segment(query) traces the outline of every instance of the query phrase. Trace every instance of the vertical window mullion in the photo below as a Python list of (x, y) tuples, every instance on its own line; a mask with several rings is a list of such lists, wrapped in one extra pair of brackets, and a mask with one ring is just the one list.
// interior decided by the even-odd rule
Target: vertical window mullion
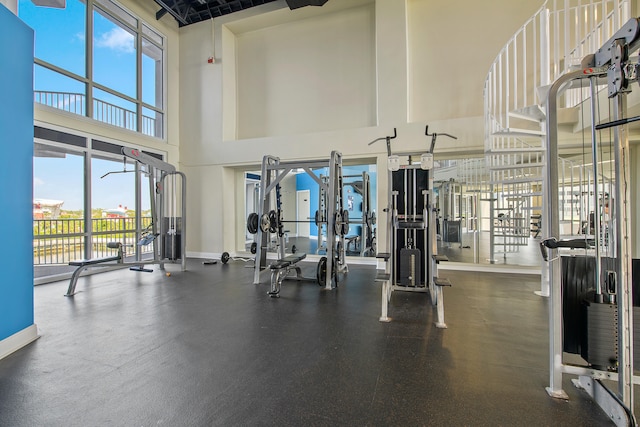
[(93, 112), (93, 11), (94, 7), (93, 0), (87, 0), (86, 7), (86, 32), (85, 36), (86, 48), (86, 73), (87, 77), (86, 92), (86, 113), (87, 117), (92, 118), (94, 117)]
[[(92, 212), (91, 189), (91, 153), (90, 148), (88, 148), (84, 153), (84, 220), (85, 224), (84, 237), (84, 259), (92, 259)], [(88, 147), (91, 146), (91, 140), (88, 140)]]
[(136, 97), (137, 101), (136, 105), (137, 115), (137, 131), (143, 134), (143, 130), (142, 123), (143, 123), (142, 116), (143, 111), (142, 106), (142, 34), (142, 23), (139, 19), (138, 22), (136, 40)]

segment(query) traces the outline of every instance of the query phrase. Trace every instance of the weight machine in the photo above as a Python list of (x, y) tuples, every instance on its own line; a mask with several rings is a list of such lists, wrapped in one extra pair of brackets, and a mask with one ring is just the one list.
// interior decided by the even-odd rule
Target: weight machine
[[(630, 156), (627, 123), (640, 119), (640, 117), (627, 118), (627, 93), (632, 90), (630, 83), (638, 81), (640, 64), (630, 61), (630, 54), (637, 51), (640, 44), (640, 20), (634, 17), (595, 53), (584, 58), (580, 70), (565, 74), (551, 85), (546, 103), (547, 121), (546, 153), (548, 161), (545, 185), (548, 194), (541, 246), (543, 255), (549, 264), (550, 384), (547, 390), (550, 396), (565, 399), (569, 398), (562, 387), (563, 374), (578, 375), (575, 385), (586, 390), (617, 425), (636, 425), (633, 409), (633, 385), (640, 381), (633, 373), (634, 353), (638, 353), (634, 341), (634, 313), (639, 309), (633, 306), (632, 284), (631, 231)], [(558, 152), (558, 98), (566, 89), (583, 89), (583, 82), (591, 89), (591, 140), (595, 212), (593, 236), (584, 235), (581, 239), (560, 240)], [(610, 205), (612, 218), (606, 231), (601, 230), (600, 216), (604, 185), (599, 156), (598, 130), (608, 129), (605, 136), (610, 137), (615, 160)], [(606, 83), (612, 109), (610, 122), (598, 124), (598, 85)], [(583, 248), (583, 256), (561, 256), (559, 248)], [(582, 356), (584, 362), (569, 363), (567, 352)], [(618, 387), (617, 393), (602, 383), (604, 379), (617, 381)]]
[[(437, 137), (443, 135), (454, 139), (458, 138), (448, 134), (428, 134), (428, 125), (425, 130), (425, 135), (432, 137), (429, 149), (421, 152), (405, 152), (392, 154), (391, 141), (398, 136), (394, 127), (394, 135), (372, 141), (369, 145), (384, 139), (387, 146), (389, 191), (387, 213), (387, 245), (390, 253), (379, 253), (377, 257), (385, 259), (385, 273), (378, 276), (376, 280), (383, 283), (381, 321), (390, 321), (388, 314), (388, 305), (393, 291), (418, 292), (429, 292), (432, 304), (437, 308), (437, 328), (447, 328), (444, 319), (444, 304), (442, 287), (452, 285), (448, 280), (437, 276), (437, 264), (441, 261), (447, 261), (446, 257), (437, 255), (436, 218), (437, 214), (433, 198), (433, 153)], [(414, 162), (414, 158), (419, 156), (420, 162)]]
[[(185, 174), (176, 170), (175, 166), (156, 158), (137, 149), (122, 147), (122, 155), (135, 160), (147, 168), (146, 174), (149, 180), (150, 202), (152, 217), (152, 221), (149, 235), (154, 235), (159, 237), (151, 240), (154, 246), (154, 259), (150, 261), (144, 261), (138, 256), (137, 264), (158, 264), (162, 270), (166, 261), (174, 262), (180, 259), (182, 271), (186, 271), (186, 187), (187, 183)], [(137, 244), (148, 244), (151, 239), (142, 237)], [(180, 188), (176, 181), (180, 176)], [(178, 207), (178, 198), (181, 202)]]
[[(332, 289), (335, 280), (337, 286), (337, 273), (347, 273), (348, 269), (345, 260), (345, 235), (349, 230), (348, 212), (344, 207), (342, 191), (342, 154), (333, 150), (328, 161), (301, 161), (283, 162), (277, 157), (267, 155), (263, 157), (259, 195), (258, 212), (248, 220), (248, 225), (256, 235), (256, 256), (254, 268), (254, 284), (260, 284), (260, 273), (266, 269), (266, 260), (270, 233), (276, 233), (278, 241), (277, 248), (278, 261), (271, 266), (272, 276), (272, 292), (276, 295), (284, 275), (278, 270), (294, 268), (296, 263), (304, 258), (307, 254), (299, 254), (294, 258), (285, 256), (284, 230), (283, 224), (289, 221), (283, 221), (280, 197), (280, 182), (291, 170), (302, 169), (319, 184), (320, 192), (326, 195), (326, 210), (321, 210), (316, 215), (316, 224), (326, 226), (327, 232), (326, 256), (322, 257), (318, 263), (316, 276), (318, 283), (326, 289)], [(328, 168), (329, 173), (328, 177), (317, 176), (312, 170)], [(271, 208), (272, 201), (271, 192), (276, 192), (275, 209)]]
[(375, 231), (376, 217), (375, 213), (372, 209), (371, 202), (370, 177), (366, 171), (358, 175), (344, 175), (344, 188), (352, 187), (355, 193), (361, 196), (362, 200), (362, 218), (349, 218), (349, 223), (352, 224), (356, 223), (361, 225), (359, 234), (351, 237), (347, 237), (347, 253), (349, 249), (352, 240), (354, 249), (350, 252), (357, 252), (359, 256), (375, 255)]
[[(119, 250), (117, 255), (100, 258), (73, 261), (69, 264), (77, 267), (72, 276), (65, 296), (74, 296), (76, 285), (81, 271), (91, 268), (105, 267), (109, 268), (127, 266), (132, 270), (146, 272), (152, 271), (143, 267), (148, 264), (158, 264), (163, 271), (166, 261), (173, 262), (181, 259), (181, 271), (186, 271), (186, 177), (184, 173), (177, 171), (174, 166), (137, 149), (126, 147), (122, 147), (121, 151), (124, 156), (132, 159), (146, 167), (145, 173), (149, 180), (150, 204), (152, 221), (149, 227), (137, 237), (138, 247), (153, 244), (153, 259), (143, 259), (140, 250), (136, 251), (135, 261), (126, 261), (122, 242), (108, 242), (108, 248)], [(136, 208), (136, 230), (142, 229), (140, 209)], [(176, 180), (179, 175), (181, 182), (181, 186), (179, 190)], [(178, 207), (178, 199), (182, 201)]]

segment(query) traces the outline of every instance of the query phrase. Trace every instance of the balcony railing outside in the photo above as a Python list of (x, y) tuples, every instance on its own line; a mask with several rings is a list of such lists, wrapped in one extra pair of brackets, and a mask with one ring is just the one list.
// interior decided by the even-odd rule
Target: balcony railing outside
[[(137, 131), (137, 113), (135, 112), (101, 100), (93, 97), (93, 119), (115, 126), (126, 129)], [(81, 93), (42, 91), (34, 91), (34, 102), (75, 114), (86, 116), (86, 96)], [(148, 116), (143, 114), (140, 132), (144, 134), (160, 138), (162, 137), (162, 131), (156, 118)]]
[[(33, 221), (34, 266), (51, 265), (64, 265), (73, 260), (84, 258), (85, 248), (85, 242), (88, 238), (88, 234), (84, 230), (85, 221), (81, 219), (39, 219)], [(141, 231), (135, 229), (135, 218), (126, 217), (124, 218), (97, 218), (91, 219), (91, 257), (94, 258), (115, 255), (117, 251), (106, 247), (107, 242), (117, 241), (125, 245), (125, 253), (132, 256), (136, 251), (137, 237)], [(141, 254), (152, 253), (153, 249), (152, 245), (140, 246)], [(142, 217), (142, 228), (144, 229), (151, 224), (152, 217)]]

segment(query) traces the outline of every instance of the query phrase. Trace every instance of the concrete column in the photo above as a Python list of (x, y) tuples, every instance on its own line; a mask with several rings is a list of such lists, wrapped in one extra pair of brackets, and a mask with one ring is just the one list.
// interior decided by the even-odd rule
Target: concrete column
[(376, 0), (375, 6), (376, 24), (376, 53), (377, 75), (377, 119), (378, 125), (398, 126), (408, 122), (408, 70), (406, 0)]

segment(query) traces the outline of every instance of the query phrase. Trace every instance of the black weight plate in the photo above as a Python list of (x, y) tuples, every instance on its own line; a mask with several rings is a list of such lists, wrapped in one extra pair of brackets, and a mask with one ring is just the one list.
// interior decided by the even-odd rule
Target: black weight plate
[(326, 281), (326, 277), (327, 259), (326, 257), (321, 257), (318, 263), (317, 268), (317, 281), (319, 286), (324, 286)]
[(224, 265), (225, 264), (229, 261), (230, 257), (229, 253), (227, 252), (223, 252), (221, 256), (221, 261)]
[(252, 242), (251, 246), (250, 247), (250, 251), (252, 254), (256, 254), (257, 250), (257, 244), (256, 242)]
[(342, 220), (341, 235), (347, 235), (349, 231), (349, 213), (347, 209), (344, 209), (342, 215)]
[(258, 230), (259, 222), (259, 218), (257, 213), (252, 213), (248, 216), (247, 223), (247, 229), (250, 234), (256, 234)]
[(336, 212), (334, 215), (334, 234), (339, 235), (342, 229), (342, 216), (341, 212)]
[(269, 220), (270, 224), (269, 226), (269, 230), (271, 233), (275, 233), (278, 229), (278, 218), (277, 214), (275, 210), (271, 210), (268, 215)]

